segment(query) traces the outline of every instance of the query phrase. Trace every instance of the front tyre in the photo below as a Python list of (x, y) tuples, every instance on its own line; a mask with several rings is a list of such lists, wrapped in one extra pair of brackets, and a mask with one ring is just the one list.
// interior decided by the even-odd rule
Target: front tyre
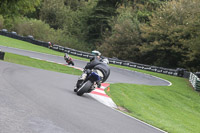
[(77, 95), (81, 96), (85, 93), (88, 92), (88, 91), (92, 86), (93, 85), (91, 81), (89, 80), (83, 84), (77, 91)]
[(74, 66), (74, 62), (72, 60), (72, 66)]

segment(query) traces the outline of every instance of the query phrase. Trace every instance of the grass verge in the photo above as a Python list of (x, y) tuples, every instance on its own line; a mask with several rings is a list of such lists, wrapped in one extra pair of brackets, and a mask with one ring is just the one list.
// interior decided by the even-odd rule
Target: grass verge
[[(138, 71), (156, 76), (167, 80), (171, 82), (173, 86), (150, 86), (146, 85), (124, 84), (110, 84), (110, 91), (106, 92), (113, 100), (117, 105), (117, 106), (125, 108), (127, 114), (137, 118), (157, 127), (162, 129), (168, 132), (179, 133), (196, 133), (200, 131), (200, 127), (198, 126), (200, 122), (200, 93), (193, 90), (188, 80), (187, 79), (168, 75), (150, 72), (149, 71), (137, 70)], [(135, 70), (134, 68), (124, 67), (120, 67), (131, 70)]]
[(79, 70), (75, 69), (71, 67), (68, 67), (63, 65), (50, 62), (34, 59), (26, 56), (23, 56), (10, 53), (5, 53), (4, 61), (9, 62), (10, 62), (23, 65), (37, 68), (42, 69), (58, 72), (70, 74), (75, 75), (80, 75), (83, 73)]

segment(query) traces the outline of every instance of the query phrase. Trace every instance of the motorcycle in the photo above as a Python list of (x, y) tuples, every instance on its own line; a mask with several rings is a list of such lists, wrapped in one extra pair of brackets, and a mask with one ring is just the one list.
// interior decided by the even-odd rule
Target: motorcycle
[(65, 60), (67, 64), (68, 62), (68, 65), (70, 65), (74, 66), (74, 62), (71, 60)]
[(86, 78), (84, 80), (80, 80), (82, 79), (82, 76), (80, 77), (77, 83), (77, 88), (75, 92), (77, 93), (77, 95), (81, 96), (85, 93), (89, 93), (95, 89), (96, 87), (97, 89), (97, 81), (98, 83), (101, 79), (101, 78), (98, 73), (98, 72), (94, 70), (92, 71), (91, 72), (87, 74)]
[(74, 65), (74, 63), (71, 57), (70, 58), (67, 54), (64, 56), (64, 60), (66, 61), (66, 64), (67, 62), (69, 66), (71, 64), (73, 67)]

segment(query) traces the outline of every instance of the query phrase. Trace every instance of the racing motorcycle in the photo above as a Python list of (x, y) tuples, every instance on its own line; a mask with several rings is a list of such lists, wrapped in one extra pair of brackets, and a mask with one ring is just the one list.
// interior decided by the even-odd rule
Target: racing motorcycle
[(74, 66), (74, 63), (71, 57), (70, 58), (68, 54), (65, 54), (64, 57), (65, 62), (66, 60), (66, 64), (67, 62), (69, 66), (70, 65)]
[(98, 73), (98, 71), (94, 70), (89, 71), (91, 72), (87, 72), (86, 76), (84, 79), (83, 76), (85, 73), (81, 76), (77, 82), (77, 86), (76, 84), (77, 87), (75, 93), (76, 91), (77, 95), (81, 96), (85, 93), (89, 93), (95, 89), (96, 87), (97, 89), (97, 82), (100, 82), (101, 78)]

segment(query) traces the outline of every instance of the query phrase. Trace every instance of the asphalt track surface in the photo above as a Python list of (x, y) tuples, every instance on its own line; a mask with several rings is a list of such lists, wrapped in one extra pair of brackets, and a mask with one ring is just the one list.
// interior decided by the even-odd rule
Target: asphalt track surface
[[(109, 83), (125, 83), (140, 84), (149, 85), (162, 86), (166, 86), (170, 85), (170, 82), (166, 81), (167, 80), (160, 79), (156, 77), (138, 72), (132, 71), (130, 71), (114, 67), (111, 67), (111, 72), (110, 76), (107, 81)], [(0, 45), (0, 49), (5, 52), (8, 52), (17, 54), (31, 57), (40, 59), (47, 60), (59, 63), (66, 63), (63, 57), (46, 54), (35, 52), (34, 52), (12, 48), (1, 46)], [(87, 63), (88, 62), (78, 60), (74, 60), (76, 68), (77, 67), (79, 67), (84, 68), (84, 67)], [(64, 54), (63, 55), (64, 57)]]
[[(73, 91), (74, 86), (77, 80), (78, 76), (71, 75), (49, 71), (34, 68), (1, 61), (0, 62), (0, 133), (160, 133), (162, 131), (118, 112), (98, 102), (88, 95), (84, 95), (81, 97), (77, 96)], [(151, 78), (156, 79), (160, 85), (168, 85), (168, 82), (146, 75), (143, 76), (150, 80)], [(35, 58), (43, 58), (50, 55), (47, 55), (35, 53), (28, 52), (28, 56), (39, 55)], [(75, 65), (78, 65), (78, 62), (81, 62), (79, 67), (86, 64), (86, 62), (79, 61), (75, 61)], [(110, 77), (108, 82), (118, 82), (119, 80), (112, 79)], [(61, 57), (51, 56), (55, 57), (56, 61), (64, 61), (59, 58)], [(1, 46), (2, 51), (11, 52), (4, 49)], [(115, 74), (115, 70), (111, 69), (111, 73)], [(120, 69), (116, 71), (126, 71), (121, 69)], [(128, 83), (132, 81), (129, 79)], [(27, 51), (23, 52), (27, 54)], [(129, 70), (128, 73), (131, 75)]]

